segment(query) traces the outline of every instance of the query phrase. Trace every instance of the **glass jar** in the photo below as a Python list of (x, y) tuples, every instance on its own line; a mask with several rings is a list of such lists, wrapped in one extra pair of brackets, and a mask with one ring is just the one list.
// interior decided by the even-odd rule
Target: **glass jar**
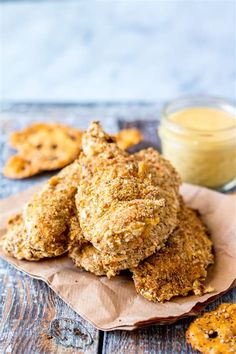
[(162, 109), (161, 122), (159, 129), (159, 135), (161, 139), (163, 155), (174, 165), (180, 174), (184, 182), (203, 186), (222, 191), (226, 191), (236, 186), (236, 107), (231, 103), (223, 99), (211, 97), (192, 97), (175, 100), (169, 103)]

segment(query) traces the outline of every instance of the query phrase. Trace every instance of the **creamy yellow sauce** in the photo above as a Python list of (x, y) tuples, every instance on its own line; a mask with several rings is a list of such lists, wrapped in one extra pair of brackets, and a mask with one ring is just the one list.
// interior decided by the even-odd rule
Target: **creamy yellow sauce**
[(170, 116), (170, 120), (181, 125), (186, 128), (198, 130), (203, 131), (208, 131), (212, 130), (217, 131), (235, 126), (236, 128), (236, 115), (235, 117), (231, 115), (227, 112), (219, 110), (212, 108), (188, 108), (190, 109), (185, 109), (175, 113)]
[[(214, 188), (220, 188), (232, 180), (236, 177), (236, 117), (225, 111), (219, 109), (204, 107), (193, 107), (178, 111), (170, 115), (167, 120), (169, 124), (164, 120), (161, 125), (159, 131), (162, 142), (162, 148), (164, 156), (171, 161), (179, 172), (184, 182), (187, 182)], [(171, 125), (172, 121), (179, 129), (177, 132)]]

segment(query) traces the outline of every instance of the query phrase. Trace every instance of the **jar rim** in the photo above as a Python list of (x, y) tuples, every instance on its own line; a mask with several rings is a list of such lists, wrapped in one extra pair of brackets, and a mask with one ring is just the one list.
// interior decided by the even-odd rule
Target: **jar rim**
[(179, 131), (194, 132), (198, 134), (210, 133), (215, 134), (225, 132), (231, 132), (232, 130), (236, 130), (236, 125), (234, 124), (226, 128), (220, 129), (212, 129), (203, 131), (199, 129), (186, 127), (179, 124), (170, 120), (169, 117), (171, 113), (168, 113), (168, 109), (173, 109), (173, 112), (177, 112), (189, 108), (208, 108), (219, 109), (232, 115), (236, 114), (236, 106), (234, 102), (230, 100), (221, 97), (211, 96), (202, 96), (187, 96), (179, 98), (174, 99), (166, 103), (163, 107), (161, 111), (161, 117), (165, 119), (169, 126), (171, 126), (174, 130)]

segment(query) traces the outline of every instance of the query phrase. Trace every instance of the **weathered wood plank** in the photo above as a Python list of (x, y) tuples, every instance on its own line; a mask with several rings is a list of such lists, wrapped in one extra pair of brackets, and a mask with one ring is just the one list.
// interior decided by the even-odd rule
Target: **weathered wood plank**
[[(185, 353), (183, 354), (198, 353), (191, 349), (189, 345), (187, 345), (185, 338), (185, 333), (190, 323), (195, 318), (191, 317), (177, 322), (171, 325), (157, 326), (153, 326), (132, 332), (118, 331), (109, 332), (104, 334), (103, 349), (102, 353), (105, 354), (148, 354), (169, 354), (171, 353), (178, 354)], [(206, 310), (210, 310), (216, 307), (223, 302), (236, 302), (236, 294), (235, 290), (231, 290), (231, 291), (207, 307)]]
[[(76, 325), (77, 321), (81, 322), (92, 338), (92, 343), (86, 348), (86, 353), (91, 354), (97, 353), (99, 332), (91, 325), (86, 322), (67, 305), (42, 281), (33, 279), (16, 270), (4, 261), (0, 259), (0, 353), (23, 354), (50, 353), (66, 353), (70, 354), (75, 353), (84, 353), (84, 349), (78, 349), (71, 347), (65, 347), (57, 342), (59, 340), (65, 341), (65, 335), (59, 330), (55, 339), (48, 331), (50, 325), (53, 320), (63, 318), (71, 320)], [(66, 333), (73, 338), (75, 344), (77, 344), (80, 333), (76, 330), (68, 333), (68, 328)], [(86, 337), (82, 337), (82, 342), (86, 342)]]

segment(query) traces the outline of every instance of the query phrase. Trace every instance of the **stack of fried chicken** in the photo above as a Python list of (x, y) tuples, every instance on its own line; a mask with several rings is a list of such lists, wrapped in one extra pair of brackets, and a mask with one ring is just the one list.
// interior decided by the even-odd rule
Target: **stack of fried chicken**
[(92, 122), (82, 139), (82, 151), (77, 160), (50, 179), (40, 192), (36, 193), (26, 205), (22, 213), (14, 216), (9, 220), (7, 232), (2, 241), (2, 247), (4, 251), (15, 258), (35, 261), (43, 258), (54, 257), (67, 253), (73, 260), (76, 266), (99, 276), (105, 275), (110, 278), (117, 275), (124, 270), (128, 270), (132, 273), (136, 291), (150, 301), (164, 301), (179, 295), (185, 296), (192, 292), (198, 295), (205, 292), (204, 284), (207, 274), (207, 267), (213, 262), (212, 245), (205, 226), (197, 213), (186, 206), (179, 194), (180, 178), (171, 164), (152, 148), (131, 154), (119, 148), (114, 138), (105, 133), (98, 122)]

